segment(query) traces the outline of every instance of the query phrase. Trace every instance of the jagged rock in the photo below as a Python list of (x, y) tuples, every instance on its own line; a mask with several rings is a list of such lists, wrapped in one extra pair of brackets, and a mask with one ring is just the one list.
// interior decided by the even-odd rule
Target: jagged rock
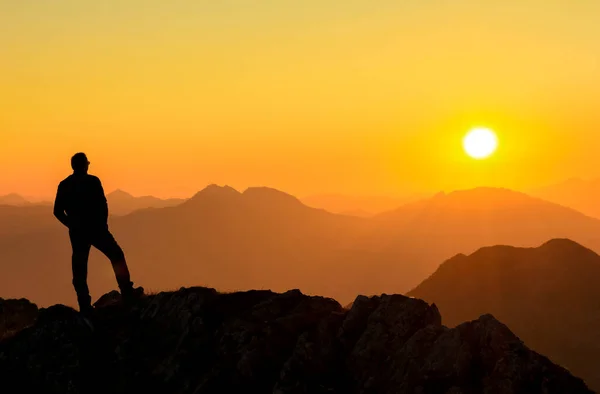
[(0, 298), (0, 341), (7, 339), (16, 333), (33, 324), (38, 316), (38, 308), (36, 305), (25, 299), (15, 300), (11, 299), (7, 300)]
[(119, 303), (98, 303), (93, 320), (93, 330), (70, 308), (58, 306), (42, 310), (36, 323), (0, 344), (0, 377), (3, 393), (32, 392), (57, 393), (242, 393), (421, 393), (425, 394), (590, 393), (582, 381), (529, 349), (505, 326), (489, 315), (452, 329), (443, 327), (437, 308), (420, 300), (397, 295), (357, 298), (349, 311), (332, 299), (305, 296), (296, 289), (280, 295), (266, 290), (221, 294), (206, 288), (190, 288), (146, 297), (128, 310)]
[(93, 305), (95, 306), (93, 307), (99, 308), (117, 305), (122, 300), (120, 292), (114, 290), (99, 298)]
[[(366, 327), (360, 334), (360, 338), (350, 353), (348, 360), (350, 369), (359, 391), (370, 392), (385, 392), (385, 388), (397, 368), (396, 364), (403, 346), (415, 333), (431, 325), (441, 326), (441, 316), (435, 306), (430, 306), (425, 302), (399, 295), (375, 297), (369, 301), (377, 306), (368, 317)], [(379, 358), (381, 363), (372, 363)]]

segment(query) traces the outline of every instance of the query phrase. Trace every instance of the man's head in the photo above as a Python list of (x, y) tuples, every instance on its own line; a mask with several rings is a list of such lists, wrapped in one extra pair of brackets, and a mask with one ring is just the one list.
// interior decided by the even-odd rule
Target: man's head
[(87, 173), (90, 164), (87, 157), (84, 153), (76, 153), (71, 159), (71, 166), (72, 168), (75, 173)]

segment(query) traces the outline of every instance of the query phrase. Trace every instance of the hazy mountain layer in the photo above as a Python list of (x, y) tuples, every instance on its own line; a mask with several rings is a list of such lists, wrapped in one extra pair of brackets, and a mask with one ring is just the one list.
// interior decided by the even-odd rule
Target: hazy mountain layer
[(349, 214), (362, 217), (370, 217), (388, 211), (395, 209), (409, 202), (413, 202), (422, 198), (421, 196), (409, 195), (402, 197), (374, 196), (358, 196), (338, 194), (322, 194), (305, 197), (301, 199), (302, 202), (311, 207), (323, 209), (333, 213), (344, 214)]
[(3, 237), (13, 237), (23, 235), (27, 237), (35, 238), (34, 233), (51, 229), (55, 230), (59, 230), (61, 226), (54, 217), (52, 211), (52, 207), (40, 205), (28, 205), (20, 206), (0, 205), (0, 243)]
[[(552, 238), (566, 237), (600, 250), (600, 222), (572, 210), (518, 193), (496, 189), (478, 189), (437, 196), (370, 219), (339, 215), (308, 207), (292, 196), (269, 188), (251, 188), (242, 193), (231, 188), (210, 186), (179, 206), (138, 211), (111, 220), (111, 228), (127, 254), (134, 281), (148, 288), (167, 288), (202, 283), (225, 291), (261, 288), (282, 291), (288, 288), (298, 288), (309, 294), (324, 294), (346, 304), (360, 294), (402, 293), (408, 291), (434, 272), (442, 261), (459, 253), (470, 253), (485, 245), (508, 244), (519, 246), (536, 246)], [(0, 237), (0, 295), (6, 297), (27, 297), (44, 306), (58, 302), (71, 304), (75, 301), (71, 283), (70, 247), (66, 230), (57, 225), (44, 232)], [(93, 251), (90, 263), (89, 280), (93, 294), (101, 294), (115, 287), (112, 269), (106, 258)]]

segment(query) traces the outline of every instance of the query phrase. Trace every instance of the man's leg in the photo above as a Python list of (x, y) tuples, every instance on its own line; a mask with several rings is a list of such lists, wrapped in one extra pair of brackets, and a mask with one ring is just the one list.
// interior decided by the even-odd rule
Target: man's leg
[(82, 234), (74, 231), (69, 232), (73, 252), (72, 255), (72, 261), (73, 285), (77, 294), (79, 307), (81, 312), (87, 312), (92, 308), (87, 279), (88, 261), (91, 245), (86, 237)]
[(104, 254), (111, 262), (119, 288), (123, 297), (131, 297), (133, 290), (133, 286), (123, 250), (118, 244), (108, 229), (99, 232), (94, 237), (92, 245)]

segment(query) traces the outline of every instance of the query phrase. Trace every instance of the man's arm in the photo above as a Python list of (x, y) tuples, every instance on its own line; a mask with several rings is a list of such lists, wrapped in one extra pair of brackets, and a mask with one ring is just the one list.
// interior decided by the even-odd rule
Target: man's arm
[(101, 182), (99, 178), (97, 178), (99, 190), (98, 196), (102, 217), (106, 223), (108, 223), (108, 219), (109, 213), (107, 199), (105, 195), (103, 187)]
[(65, 212), (65, 191), (63, 186), (59, 185), (54, 205), (54, 215), (64, 226), (69, 227), (69, 219)]

